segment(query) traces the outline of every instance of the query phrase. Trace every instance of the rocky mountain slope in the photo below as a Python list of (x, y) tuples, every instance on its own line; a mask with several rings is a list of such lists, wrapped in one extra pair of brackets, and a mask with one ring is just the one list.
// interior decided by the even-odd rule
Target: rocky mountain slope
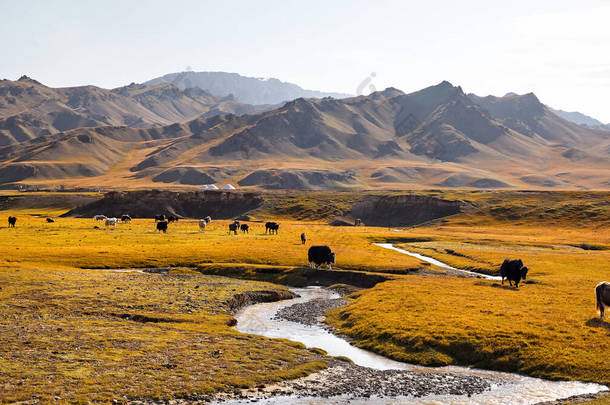
[(161, 83), (170, 83), (182, 89), (197, 87), (221, 96), (233, 95), (239, 100), (244, 103), (260, 105), (261, 104), (278, 104), (298, 98), (319, 98), (328, 97), (343, 98), (349, 95), (338, 93), (328, 93), (303, 89), (295, 84), (284, 82), (274, 78), (265, 79), (242, 76), (236, 73), (216, 72), (197, 72), (187, 71), (167, 74), (143, 83), (147, 85), (153, 85)]
[(152, 86), (134, 84), (110, 90), (89, 86), (61, 88), (50, 88), (23, 75), (18, 81), (0, 80), (0, 145), (7, 145), (25, 141), (38, 137), (82, 127), (113, 126), (125, 126), (143, 128), (167, 125), (188, 120), (202, 116), (210, 116), (222, 113), (233, 113), (237, 114), (254, 113), (266, 110), (268, 107), (247, 105), (237, 101), (232, 97), (219, 97), (198, 88), (181, 90), (171, 84), (163, 83)]
[(532, 94), (499, 97), (467, 95), (459, 87), (444, 82), (410, 94), (391, 88), (370, 95), (341, 99), (296, 99), (273, 110), (251, 115), (226, 115), (203, 118), (163, 127), (144, 129), (109, 127), (73, 130), (0, 149), (0, 184), (16, 182), (117, 187), (178, 186), (228, 182), (245, 187), (313, 189), (344, 188), (399, 188), (454, 187), (493, 188), (513, 187), (526, 188), (587, 188), (606, 189), (610, 187), (610, 132), (582, 127), (556, 116)]

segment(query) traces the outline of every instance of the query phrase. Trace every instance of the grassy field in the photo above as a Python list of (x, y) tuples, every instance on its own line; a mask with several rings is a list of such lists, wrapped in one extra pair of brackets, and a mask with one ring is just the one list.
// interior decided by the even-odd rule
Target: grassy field
[[(250, 223), (250, 232), (246, 234), (228, 235), (228, 221), (213, 221), (204, 232), (199, 232), (198, 222), (194, 220), (182, 220), (177, 223), (170, 224), (167, 234), (157, 232), (152, 219), (136, 219), (130, 224), (119, 224), (114, 229), (105, 227), (101, 222), (96, 225), (92, 219), (58, 218), (56, 223), (46, 224), (45, 215), (58, 214), (62, 211), (46, 212), (39, 210), (4, 211), (0, 219), (4, 224), (9, 214), (19, 218), (15, 229), (0, 228), (3, 238), (0, 248), (0, 256), (10, 263), (41, 263), (84, 268), (114, 268), (170, 266), (193, 266), (209, 263), (237, 263), (300, 266), (307, 264), (307, 249), (310, 244), (329, 244), (337, 254), (338, 266), (342, 268), (378, 270), (419, 268), (421, 261), (405, 256), (400, 256), (371, 245), (373, 241), (382, 240), (390, 235), (389, 230), (363, 227), (338, 228), (320, 224), (281, 221), (279, 235), (264, 235), (264, 223)], [(308, 246), (301, 245), (300, 235), (304, 231), (308, 236)]]
[(319, 358), (299, 344), (239, 334), (227, 325), (231, 318), (225, 307), (227, 301), (239, 292), (282, 289), (269, 284), (180, 272), (164, 275), (68, 269), (52, 266), (36, 267), (6, 265), (0, 272), (0, 328), (3, 332), (0, 353), (0, 403), (34, 400), (46, 403), (55, 399), (71, 403), (78, 402), (141, 399), (201, 398), (209, 394), (303, 375), (326, 366)]
[[(610, 324), (599, 322), (592, 289), (600, 280), (610, 280), (610, 195), (606, 193), (430, 192), (426, 194), (469, 201), (473, 207), (464, 213), (398, 232), (383, 228), (337, 227), (289, 219), (323, 217), (349, 206), (355, 195), (346, 192), (326, 208), (315, 208), (333, 197), (326, 193), (280, 195), (258, 212), (261, 217), (280, 220), (280, 235), (265, 235), (263, 223), (250, 221), (250, 234), (228, 235), (228, 221), (215, 221), (202, 233), (194, 219), (171, 224), (167, 234), (156, 232), (154, 221), (141, 219), (109, 229), (91, 219), (57, 218), (66, 207), (24, 208), (0, 211), (0, 287), (2, 328), (6, 331), (0, 359), (0, 403), (38, 397), (42, 402), (58, 397), (69, 401), (106, 400), (113, 398), (166, 398), (216, 392), (301, 375), (324, 366), (318, 357), (294, 343), (241, 335), (226, 325), (230, 318), (224, 302), (238, 292), (278, 288), (269, 284), (206, 276), (186, 270), (167, 276), (133, 273), (113, 273), (85, 268), (178, 267), (213, 268), (216, 274), (246, 273), (265, 266), (289, 269), (305, 265), (308, 245), (328, 244), (337, 254), (337, 267), (357, 271), (392, 272), (392, 280), (355, 294), (349, 306), (332, 311), (328, 321), (353, 338), (356, 344), (397, 359), (431, 365), (459, 363), (553, 378), (579, 379), (610, 384)], [(385, 240), (462, 268), (494, 274), (505, 257), (521, 258), (530, 269), (528, 280), (518, 291), (492, 281), (434, 276), (436, 269), (408, 256), (371, 245)], [(426, 268), (426, 275), (402, 275), (395, 272)], [(18, 216), (17, 228), (5, 228), (8, 215)], [(307, 246), (300, 245), (300, 232), (308, 233)], [(46, 216), (56, 217), (55, 223), (45, 223)], [(608, 397), (594, 404), (608, 404)]]
[[(0, 403), (36, 399), (45, 403), (57, 397), (69, 402), (106, 401), (113, 399), (153, 399), (184, 398), (241, 388), (304, 375), (325, 366), (320, 357), (295, 343), (242, 335), (226, 325), (231, 318), (224, 303), (239, 292), (285, 288), (265, 283), (208, 276), (188, 270), (170, 275), (111, 272), (84, 268), (107, 268), (220, 265), (229, 268), (239, 265), (259, 266), (263, 263), (281, 266), (300, 266), (306, 263), (307, 248), (300, 244), (300, 233), (306, 231), (313, 243), (329, 243), (338, 252), (340, 265), (352, 268), (400, 269), (420, 267), (418, 260), (393, 255), (369, 244), (369, 238), (378, 238), (389, 231), (362, 228), (340, 229), (310, 223), (282, 222), (279, 235), (265, 235), (262, 223), (251, 223), (250, 234), (228, 235), (228, 221), (215, 221), (203, 232), (199, 232), (197, 221), (185, 220), (171, 224), (167, 234), (156, 232), (154, 220), (135, 220), (130, 224), (121, 224), (112, 229), (88, 219), (57, 218), (65, 209), (53, 207), (2, 211), (0, 217), (4, 225), (9, 214), (18, 217), (16, 228), (1, 227), (0, 259), (0, 326), (4, 336), (0, 351)], [(46, 216), (56, 217), (56, 223), (46, 223)]]
[[(610, 279), (610, 225), (610, 201), (596, 196), (583, 202), (581, 210), (576, 209), (578, 203), (569, 195), (561, 200), (554, 196), (544, 201), (522, 199), (504, 202), (497, 207), (486, 207), (478, 212), (455, 216), (429, 226), (409, 229), (408, 233), (413, 242), (398, 242), (397, 246), (433, 257), (455, 267), (495, 274), (504, 258), (521, 258), (529, 268), (528, 281), (517, 290), (489, 281), (440, 277), (409, 277), (387, 282), (357, 295), (347, 307), (332, 311), (329, 321), (343, 332), (355, 338), (358, 345), (400, 360), (430, 365), (460, 363), (501, 370), (516, 371), (536, 376), (555, 379), (577, 379), (610, 384), (610, 324), (600, 322), (595, 306), (594, 288), (600, 281)], [(565, 208), (565, 213), (546, 220), (531, 212), (555, 212), (557, 204)]]

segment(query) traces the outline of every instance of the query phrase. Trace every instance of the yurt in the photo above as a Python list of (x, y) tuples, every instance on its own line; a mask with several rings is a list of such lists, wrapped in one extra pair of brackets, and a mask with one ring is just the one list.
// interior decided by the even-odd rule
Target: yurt
[(229, 184), (227, 184), (222, 187), (222, 190), (236, 190), (236, 189), (233, 185)]
[(216, 185), (212, 184), (210, 185), (208, 185), (208, 190), (217, 190), (219, 189)]

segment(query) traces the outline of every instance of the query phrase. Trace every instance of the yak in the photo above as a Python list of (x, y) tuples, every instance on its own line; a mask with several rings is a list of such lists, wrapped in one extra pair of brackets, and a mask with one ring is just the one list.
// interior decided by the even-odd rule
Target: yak
[(308, 259), (311, 268), (319, 267), (323, 264), (328, 265), (328, 269), (332, 269), (331, 265), (335, 263), (336, 256), (327, 245), (322, 245), (320, 246), (313, 246), (309, 248), (308, 253)]
[(279, 226), (281, 224), (274, 222), (267, 222), (265, 225), (265, 233), (269, 232), (271, 234), (276, 233), (274, 234), (278, 234)]
[(528, 272), (528, 267), (523, 266), (523, 262), (519, 259), (515, 260), (505, 259), (500, 269), (500, 274), (502, 278), (502, 285), (504, 282), (504, 278), (508, 279), (510, 286), (512, 286), (514, 281), (516, 289), (518, 285), (521, 279), (525, 280)]
[(17, 219), (17, 218), (13, 216), (9, 216), (8, 219), (8, 227), (13, 227), (14, 229)]
[(610, 307), (610, 283), (605, 281), (598, 284), (595, 289), (596, 299), (596, 304), (597, 308), (600, 312), (600, 318), (603, 322), (604, 318), (605, 307)]
[(163, 220), (164, 221), (161, 221), (157, 222), (156, 227), (157, 231), (161, 232), (166, 233), (168, 228), (168, 222)]

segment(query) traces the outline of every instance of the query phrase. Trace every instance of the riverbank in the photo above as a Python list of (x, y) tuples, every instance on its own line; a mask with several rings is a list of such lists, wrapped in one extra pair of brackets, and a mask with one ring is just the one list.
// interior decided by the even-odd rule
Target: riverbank
[(236, 315), (237, 323), (236, 327), (240, 332), (301, 342), (315, 352), (326, 353), (331, 356), (338, 356), (350, 358), (354, 363), (343, 362), (340, 358), (328, 363), (328, 368), (305, 377), (268, 386), (238, 391), (227, 394), (219, 394), (223, 404), (241, 403), (253, 401), (269, 404), (316, 404), (321, 402), (336, 404), (385, 404), (389, 401), (394, 404), (414, 404), (432, 400), (445, 404), (533, 404), (543, 401), (596, 392), (605, 388), (594, 384), (585, 384), (578, 382), (556, 382), (537, 379), (515, 374), (503, 373), (459, 367), (427, 368), (394, 361), (350, 345), (346, 340), (333, 334), (322, 323), (325, 309), (340, 305), (344, 299), (331, 290), (322, 288), (291, 289), (299, 298), (279, 302), (258, 304), (245, 308)]

